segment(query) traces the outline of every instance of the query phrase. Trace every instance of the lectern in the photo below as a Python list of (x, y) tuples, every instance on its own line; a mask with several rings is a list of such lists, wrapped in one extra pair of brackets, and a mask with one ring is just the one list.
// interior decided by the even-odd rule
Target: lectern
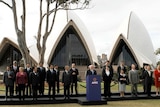
[(86, 79), (86, 99), (89, 101), (101, 101), (101, 80), (100, 75), (88, 75)]

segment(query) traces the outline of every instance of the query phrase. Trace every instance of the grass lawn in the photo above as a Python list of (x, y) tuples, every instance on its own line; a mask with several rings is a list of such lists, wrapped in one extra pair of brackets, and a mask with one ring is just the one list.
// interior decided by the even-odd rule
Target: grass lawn
[[(78, 85), (78, 89), (79, 93), (86, 93), (86, 89), (85, 86), (86, 88), (86, 83), (84, 82), (79, 82)], [(115, 93), (118, 92), (118, 84), (114, 84), (112, 81), (111, 88), (111, 92)], [(143, 87), (140, 83), (138, 86), (138, 92), (143, 92)], [(130, 85), (126, 85), (126, 92), (131, 92), (131, 86)], [(101, 86), (101, 93), (103, 93), (104, 86), (102, 81)], [(152, 91), (155, 91), (155, 86), (152, 86)]]

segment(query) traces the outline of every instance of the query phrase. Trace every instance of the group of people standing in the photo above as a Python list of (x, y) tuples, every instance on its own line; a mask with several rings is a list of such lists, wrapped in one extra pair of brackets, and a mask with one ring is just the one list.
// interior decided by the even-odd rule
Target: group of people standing
[[(131, 84), (131, 95), (132, 97), (136, 97), (138, 96), (137, 85), (141, 82), (143, 83), (143, 87), (144, 91), (145, 94), (150, 97), (151, 95), (151, 89), (153, 82), (154, 82), (156, 90), (156, 95), (157, 97), (160, 93), (160, 65), (157, 65), (157, 68), (154, 70), (151, 69), (151, 65), (145, 65), (142, 73), (140, 76), (140, 72), (136, 69), (136, 65), (135, 64), (131, 64), (131, 68), (127, 73), (127, 70), (126, 65), (125, 67), (123, 60), (118, 67), (117, 69), (118, 81), (118, 88), (120, 93), (120, 97), (124, 97), (124, 95), (126, 88), (126, 84)], [(113, 70), (112, 66), (109, 65), (109, 61), (107, 61), (106, 65), (102, 72), (102, 76), (104, 83), (104, 97), (109, 97), (111, 96), (110, 85), (112, 80), (113, 74)]]
[(135, 96), (133, 95), (138, 96), (137, 91), (137, 84), (141, 82), (143, 83), (143, 89), (145, 94), (149, 97), (151, 97), (151, 92), (152, 84), (154, 83), (156, 90), (156, 96), (158, 96), (160, 89), (159, 91), (160, 87), (160, 80), (158, 80), (160, 77), (160, 65), (157, 65), (157, 68), (154, 70), (152, 70), (151, 65), (146, 65), (144, 66), (144, 70), (142, 71), (141, 78), (140, 77), (139, 72), (140, 71), (136, 70), (136, 65), (132, 64), (131, 66), (131, 70), (129, 72), (129, 76), (128, 74), (129, 81), (131, 84), (131, 95), (133, 96)]
[[(50, 64), (48, 70), (46, 70), (45, 66), (44, 68), (42, 63), (40, 63), (38, 67), (36, 66), (31, 67), (30, 64), (27, 64), (25, 69), (22, 67), (17, 66), (17, 62), (15, 61), (14, 61), (12, 66), (7, 66), (6, 71), (4, 74), (3, 81), (5, 85), (6, 89), (6, 100), (8, 97), (8, 92), (10, 93), (9, 97), (13, 97), (14, 94), (19, 96), (19, 100), (24, 100), (26, 95), (27, 96), (33, 96), (33, 100), (37, 100), (37, 95), (44, 95), (45, 81), (48, 83), (48, 95), (49, 99), (51, 99), (55, 100), (55, 97), (56, 91), (58, 95), (60, 91), (59, 85), (60, 81), (59, 76), (60, 76), (60, 72), (57, 65)], [(153, 78), (154, 76), (154, 80), (156, 89), (156, 94), (158, 97), (160, 90), (160, 65), (157, 65), (157, 69), (153, 70), (152, 70), (150, 65), (148, 65), (144, 66), (144, 69), (142, 73), (141, 78), (140, 77), (139, 71), (136, 69), (136, 65), (134, 64), (131, 65), (131, 68), (128, 72), (123, 60), (118, 67), (117, 69), (118, 81), (118, 88), (120, 93), (120, 97), (124, 97), (125, 92), (126, 88), (126, 84), (131, 84), (131, 95), (137, 97), (138, 95), (137, 86), (139, 82), (143, 82), (144, 93), (148, 94), (147, 95), (147, 96), (151, 96), (151, 87), (153, 83)], [(70, 99), (70, 94), (72, 94), (73, 94), (73, 88), (75, 88), (75, 94), (78, 95), (77, 84), (79, 72), (77, 68), (76, 67), (75, 63), (72, 63), (71, 68), (67, 65), (64, 68), (64, 70), (62, 74), (62, 84), (64, 87), (64, 99)], [(107, 61), (102, 71), (102, 77), (104, 84), (104, 98), (111, 97), (111, 85), (110, 87), (113, 77), (113, 69), (109, 61)], [(86, 73), (86, 77), (90, 75), (97, 75), (97, 73), (94, 65), (89, 65), (89, 68)], [(71, 93), (70, 92), (70, 87), (71, 89)]]
[[(50, 100), (55, 100), (55, 97), (56, 91), (58, 95), (60, 91), (59, 80), (60, 72), (57, 65), (50, 64), (48, 70), (46, 70), (45, 66), (44, 68), (42, 63), (40, 63), (38, 67), (36, 66), (31, 67), (30, 64), (26, 64), (26, 68), (20, 67), (17, 65), (17, 61), (13, 61), (13, 65), (11, 66), (7, 66), (6, 68), (6, 72), (4, 72), (3, 81), (5, 85), (6, 91), (5, 96), (6, 94), (6, 101), (8, 97), (12, 98), (14, 96), (12, 95), (17, 95), (19, 98), (19, 100), (24, 100), (25, 98), (25, 96), (32, 96), (33, 98), (33, 100), (37, 100), (37, 96), (40, 95), (44, 95), (45, 85), (45, 81), (47, 82), (48, 86), (48, 96)], [(64, 68), (64, 71), (62, 75), (62, 83), (64, 87), (64, 93), (65, 99), (68, 98), (69, 100), (70, 90), (70, 84), (71, 86), (71, 92), (73, 95), (73, 88), (75, 85), (75, 91), (76, 95), (78, 95), (77, 86), (77, 75), (79, 75), (78, 69), (75, 68), (75, 63), (73, 63), (71, 69), (67, 64)], [(9, 96), (8, 94), (9, 92)]]
[[(131, 67), (129, 71), (127, 71), (127, 67), (125, 65), (123, 61), (121, 61), (120, 64), (117, 69), (118, 83), (118, 89), (120, 93), (120, 97), (124, 97), (125, 92), (126, 88), (126, 85), (129, 84), (131, 85), (131, 96), (133, 97), (137, 97), (138, 95), (138, 91), (137, 86), (141, 81), (143, 84), (144, 92), (149, 98), (151, 95), (151, 89), (153, 82), (155, 83), (156, 91), (156, 95), (157, 97), (160, 93), (160, 65), (157, 65), (157, 68), (154, 70), (151, 69), (151, 65), (147, 65), (145, 66), (143, 71), (141, 75), (140, 74), (139, 70), (136, 69), (136, 64), (131, 64)], [(104, 97), (107, 98), (107, 97), (110, 98), (111, 96), (111, 83), (113, 79), (113, 70), (112, 66), (111, 66), (109, 61), (107, 61), (102, 71), (102, 77), (104, 85)], [(97, 73), (94, 69), (93, 65), (89, 66), (90, 70), (87, 71), (87, 75), (97, 75)], [(154, 82), (153, 80), (154, 78)]]

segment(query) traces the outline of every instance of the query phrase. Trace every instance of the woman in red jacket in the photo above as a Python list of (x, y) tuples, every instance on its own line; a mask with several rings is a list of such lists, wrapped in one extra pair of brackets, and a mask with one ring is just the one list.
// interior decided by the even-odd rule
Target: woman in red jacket
[(157, 69), (154, 71), (155, 83), (156, 91), (156, 95), (157, 97), (160, 91), (160, 65), (157, 65)]
[[(19, 98), (21, 100), (23, 95), (23, 101), (25, 97), (24, 96), (25, 96), (25, 87), (27, 85), (27, 82), (28, 80), (27, 80), (27, 75), (26, 72), (25, 73), (23, 67), (21, 67), (19, 68), (19, 72), (16, 74), (16, 84), (18, 86), (18, 91), (19, 91)], [(21, 93), (23, 93), (21, 94)], [(22, 95), (22, 94), (24, 94)]]

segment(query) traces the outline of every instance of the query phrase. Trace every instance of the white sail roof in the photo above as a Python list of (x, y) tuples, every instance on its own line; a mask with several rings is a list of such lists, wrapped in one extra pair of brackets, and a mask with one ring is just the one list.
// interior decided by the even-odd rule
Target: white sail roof
[[(134, 12), (131, 12), (129, 18), (127, 18), (120, 28), (117, 34), (117, 37), (121, 36), (122, 34), (125, 39), (125, 40), (130, 47), (130, 50), (133, 50), (133, 52), (132, 54), (136, 56), (133, 56), (137, 59), (140, 66), (143, 67), (143, 63), (145, 63), (150, 64), (155, 66), (156, 64), (156, 57), (155, 57), (153, 45), (150, 37), (144, 25), (141, 21), (136, 15)], [(112, 55), (114, 52), (114, 47), (117, 45), (114, 45), (113, 48), (112, 53), (111, 51), (110, 57), (114, 57)], [(118, 38), (115, 42), (118, 42)]]
[[(88, 54), (89, 54), (90, 59), (94, 62), (98, 63), (97, 58), (97, 56), (93, 42), (87, 29), (83, 23), (75, 13), (70, 11), (58, 11), (55, 22), (53, 29), (50, 35), (47, 40), (46, 44), (45, 61), (46, 66), (50, 61), (54, 52), (55, 49), (61, 38), (69, 26), (72, 25), (78, 33), (86, 49)], [(31, 52), (30, 52), (32, 57), (36, 59), (37, 63), (39, 61), (37, 47), (36, 49), (36, 45), (33, 45), (29, 47)]]

